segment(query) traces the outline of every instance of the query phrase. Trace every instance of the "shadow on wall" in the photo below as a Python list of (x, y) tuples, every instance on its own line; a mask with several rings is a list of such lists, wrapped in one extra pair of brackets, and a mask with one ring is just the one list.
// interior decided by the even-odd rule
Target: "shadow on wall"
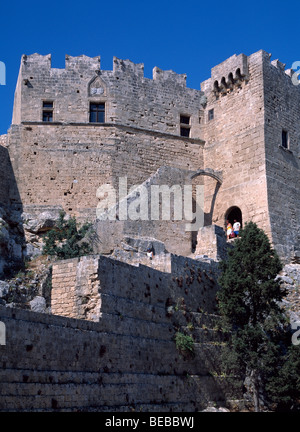
[(0, 278), (4, 278), (9, 277), (24, 266), (24, 261), (23, 259), (25, 243), (25, 238), (22, 220), (22, 216), (23, 208), (17, 184), (10, 159), (8, 149), (0, 145)]
[(216, 184), (213, 196), (211, 203), (211, 207), (209, 212), (204, 214), (204, 226), (209, 226), (213, 224), (212, 219), (214, 211), (215, 202), (216, 200), (217, 194), (221, 186), (221, 184), (220, 183), (216, 183)]

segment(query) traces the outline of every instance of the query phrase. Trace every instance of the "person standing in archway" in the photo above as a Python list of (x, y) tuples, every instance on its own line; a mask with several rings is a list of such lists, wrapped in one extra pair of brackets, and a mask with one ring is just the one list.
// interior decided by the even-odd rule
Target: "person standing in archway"
[(228, 241), (231, 237), (232, 231), (233, 233), (233, 228), (231, 223), (230, 223), (228, 219), (226, 222), (227, 226), (226, 224), (227, 235), (227, 239)]
[(236, 220), (234, 220), (233, 229), (233, 231), (236, 237), (238, 237), (240, 229), (241, 223)]

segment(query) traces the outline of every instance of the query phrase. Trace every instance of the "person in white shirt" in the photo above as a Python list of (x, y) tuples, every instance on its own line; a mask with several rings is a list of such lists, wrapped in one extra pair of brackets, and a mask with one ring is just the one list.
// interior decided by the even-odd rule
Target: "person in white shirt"
[(240, 229), (240, 221), (239, 223), (236, 219), (235, 221), (234, 219), (233, 230), (235, 234), (237, 238), (238, 237)]

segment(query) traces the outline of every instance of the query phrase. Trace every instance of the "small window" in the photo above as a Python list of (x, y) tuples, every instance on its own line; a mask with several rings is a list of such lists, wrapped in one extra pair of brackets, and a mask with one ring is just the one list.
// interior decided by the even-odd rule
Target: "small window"
[(188, 128), (181, 127), (180, 130), (180, 135), (184, 137), (189, 137), (190, 135), (190, 129)]
[(91, 103), (90, 106), (90, 122), (103, 123), (105, 122), (105, 103)]
[(42, 120), (44, 122), (52, 122), (53, 120), (53, 102), (51, 101), (43, 101), (43, 105)]
[(180, 118), (180, 122), (181, 124), (185, 124), (189, 125), (190, 121), (190, 117), (188, 116), (181, 115)]
[(208, 112), (208, 119), (209, 121), (214, 119), (214, 109), (210, 109)]
[(184, 115), (180, 115), (180, 136), (186, 137), (190, 137), (190, 116)]
[(282, 144), (281, 142), (282, 147), (286, 148), (287, 150), (288, 148), (288, 132), (284, 130), (282, 130)]

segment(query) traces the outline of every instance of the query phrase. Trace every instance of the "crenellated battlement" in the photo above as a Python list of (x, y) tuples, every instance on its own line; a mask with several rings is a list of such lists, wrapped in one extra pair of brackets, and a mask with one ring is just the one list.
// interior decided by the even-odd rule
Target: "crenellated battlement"
[(132, 74), (140, 78), (144, 78), (144, 65), (143, 63), (139, 63), (137, 64), (127, 59), (128, 60), (123, 60), (116, 57), (114, 57), (113, 60), (113, 72), (115, 75), (120, 74)]
[[(99, 123), (116, 123), (180, 136), (180, 115), (184, 115), (191, 119), (190, 127), (191, 131), (190, 137), (199, 138), (199, 112), (203, 104), (203, 91), (186, 88), (186, 74), (178, 74), (171, 70), (163, 70), (154, 66), (152, 79), (144, 77), (144, 64), (113, 57), (113, 70), (101, 70), (100, 56), (90, 57), (85, 55), (75, 56), (65, 55), (65, 68), (52, 68), (51, 61), (51, 54), (43, 55), (35, 53), (30, 55), (23, 55), (16, 91), (13, 119), (13, 124), (19, 124), (23, 122), (44, 122), (43, 118), (51, 116), (51, 122), (60, 123), (91, 123), (90, 110), (92, 105), (102, 104), (104, 114)], [(45, 102), (49, 107), (44, 108)], [(176, 85), (177, 91), (173, 91)]]
[(241, 85), (242, 81), (247, 80), (249, 75), (248, 60), (247, 56), (243, 54), (238, 55), (234, 55), (220, 64), (211, 69), (211, 80), (213, 84), (215, 93), (219, 92), (224, 93), (233, 88), (234, 85)]
[[(121, 59), (114, 56), (113, 59), (113, 70), (101, 71), (101, 56), (89, 57), (85, 55), (74, 56), (66, 55), (65, 58), (65, 68), (61, 70), (76, 72), (77, 71), (82, 73), (85, 69), (88, 72), (92, 71), (97, 73), (102, 72), (111, 73), (115, 76), (125, 75), (126, 76), (133, 76), (143, 80), (144, 78), (144, 63), (135, 63), (128, 59)], [(36, 53), (22, 56), (22, 64), (24, 72), (31, 71), (31, 72), (43, 70), (56, 70), (56, 68), (52, 68), (52, 59), (51, 54), (43, 55)], [(180, 85), (186, 87), (187, 74), (179, 74), (171, 70), (163, 70), (156, 66), (153, 69), (153, 81), (161, 83), (170, 81), (174, 84)]]
[(187, 75), (185, 74), (178, 74), (175, 72), (171, 70), (164, 71), (157, 67), (156, 66), (153, 70), (153, 80), (157, 81), (158, 82), (163, 82), (172, 81), (173, 84), (182, 85), (180, 86), (186, 87), (186, 83)]

